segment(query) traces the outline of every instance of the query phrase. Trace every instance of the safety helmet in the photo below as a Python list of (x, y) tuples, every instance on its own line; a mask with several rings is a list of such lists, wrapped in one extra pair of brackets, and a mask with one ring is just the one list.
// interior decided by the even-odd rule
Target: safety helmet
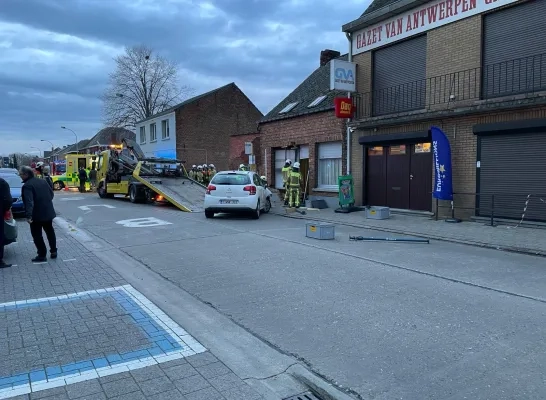
[(239, 168), (245, 168), (245, 164), (241, 164), (240, 163)]
[(202, 168), (202, 166), (200, 165), (196, 168), (199, 170), (203, 169)]
[(38, 162), (36, 165), (37, 168), (42, 167), (43, 167), (44, 163), (45, 162)]
[(214, 164), (209, 164), (209, 167), (213, 169), (215, 168)]
[(203, 164), (202, 166), (203, 168), (207, 168), (208, 167), (207, 164)]
[(292, 164), (292, 161), (289, 159), (288, 159), (284, 162), (287, 164)]
[(197, 166), (196, 165), (192, 165), (192, 168), (197, 168)]
[(300, 163), (299, 162), (295, 162), (293, 165), (293, 167), (297, 169), (298, 168), (300, 167)]
[(263, 180), (261, 181), (267, 181), (267, 177), (265, 176), (263, 176), (259, 177)]

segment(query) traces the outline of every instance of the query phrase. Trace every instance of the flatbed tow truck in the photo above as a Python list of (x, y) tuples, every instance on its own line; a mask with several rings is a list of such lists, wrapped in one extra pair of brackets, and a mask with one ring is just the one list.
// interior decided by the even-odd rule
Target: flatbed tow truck
[(189, 177), (182, 161), (174, 159), (156, 158), (147, 158), (135, 141), (125, 139), (121, 150), (111, 149), (102, 152), (98, 159), (97, 182), (97, 192), (101, 198), (112, 198), (116, 195), (123, 195), (129, 198), (132, 203), (139, 203), (168, 202), (184, 212), (202, 212), (206, 187)]

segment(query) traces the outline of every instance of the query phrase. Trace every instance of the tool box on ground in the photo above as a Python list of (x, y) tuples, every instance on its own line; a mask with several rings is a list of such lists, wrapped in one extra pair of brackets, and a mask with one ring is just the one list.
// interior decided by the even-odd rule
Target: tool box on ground
[(366, 208), (366, 218), (379, 220), (386, 219), (390, 218), (390, 208), (388, 207), (377, 207), (374, 206)]
[(328, 223), (318, 223), (312, 222), (310, 223), (306, 223), (306, 237), (322, 240), (331, 240), (335, 239), (335, 225)]

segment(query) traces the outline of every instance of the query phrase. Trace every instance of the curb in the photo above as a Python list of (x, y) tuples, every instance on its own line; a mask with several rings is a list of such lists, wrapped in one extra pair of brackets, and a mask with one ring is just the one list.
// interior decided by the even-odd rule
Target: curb
[[(392, 233), (415, 236), (415, 237), (428, 239), (445, 242), (461, 244), (477, 247), (503, 251), (540, 257), (546, 257), (546, 251), (542, 250), (507, 246), (478, 242), (461, 240), (461, 239), (441, 237), (427, 234), (381, 227), (353, 224), (319, 217), (312, 220), (333, 223), (341, 225), (359, 228)], [(306, 220), (310, 219), (294, 215), (290, 215), (272, 211), (271, 214), (286, 218)]]

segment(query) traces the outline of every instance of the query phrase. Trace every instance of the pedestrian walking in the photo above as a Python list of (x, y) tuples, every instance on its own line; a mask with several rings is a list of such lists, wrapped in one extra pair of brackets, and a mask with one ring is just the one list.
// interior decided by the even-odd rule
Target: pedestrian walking
[(56, 236), (53, 226), (53, 220), (56, 216), (53, 201), (54, 194), (53, 189), (49, 186), (45, 180), (36, 178), (32, 169), (26, 165), (20, 168), (20, 176), (23, 180), (22, 195), (27, 220), (30, 225), (31, 234), (37, 249), (37, 256), (31, 260), (34, 262), (42, 262), (47, 260), (47, 249), (43, 238), (42, 229), (46, 234), (50, 249), (50, 257), (53, 259), (57, 258)]
[(10, 188), (8, 183), (4, 179), (0, 177), (0, 268), (7, 268), (12, 266), (10, 264), (5, 263), (3, 259), (4, 255), (4, 224), (3, 217), (6, 212), (11, 209), (12, 202), (12, 198)]
[(86, 189), (85, 186), (87, 179), (87, 174), (84, 168), (80, 168), (78, 172), (79, 184), (79, 192), (81, 193), (85, 193)]
[(94, 191), (96, 190), (97, 182), (97, 172), (94, 166), (93, 166), (89, 173), (89, 178), (91, 186), (91, 190)]

